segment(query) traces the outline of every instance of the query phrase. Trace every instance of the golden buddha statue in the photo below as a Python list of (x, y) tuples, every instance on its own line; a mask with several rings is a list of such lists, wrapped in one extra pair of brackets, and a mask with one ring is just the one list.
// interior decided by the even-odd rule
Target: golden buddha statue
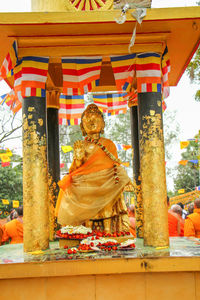
[(58, 223), (62, 225), (71, 225), (75, 226), (83, 224), (90, 227), (103, 230), (107, 233), (125, 231), (129, 231), (129, 221), (123, 195), (123, 189), (130, 181), (123, 167), (120, 166), (120, 160), (118, 159), (116, 145), (110, 140), (99, 136), (104, 132), (105, 124), (102, 113), (95, 104), (90, 104), (81, 116), (81, 123), (80, 125), (85, 141), (77, 141), (74, 145), (74, 158), (68, 174), (58, 183), (60, 188), (59, 196), (57, 201), (56, 212)]

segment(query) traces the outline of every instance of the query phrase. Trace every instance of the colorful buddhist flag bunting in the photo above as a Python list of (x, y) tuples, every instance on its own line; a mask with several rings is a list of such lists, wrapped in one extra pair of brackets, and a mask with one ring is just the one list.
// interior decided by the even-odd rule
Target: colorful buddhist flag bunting
[(136, 67), (137, 89), (138, 93), (153, 92), (161, 92), (161, 55), (157, 53), (145, 53), (137, 54), (136, 65)]
[(4, 167), (10, 166), (10, 162), (1, 162), (1, 166)]
[(130, 162), (123, 162), (122, 165), (126, 167), (129, 167), (130, 166)]
[(185, 189), (179, 189), (178, 192), (179, 194), (183, 194), (185, 191)]
[(195, 190), (200, 191), (200, 186), (196, 186), (195, 189)]
[(1, 95), (0, 98), (0, 105), (3, 105), (5, 103), (7, 94), (3, 94), (5, 95)]
[(123, 150), (128, 150), (132, 148), (132, 146), (130, 145), (126, 145), (122, 144)]
[(9, 200), (5, 199), (2, 199), (2, 203), (5, 205), (9, 205)]
[(19, 207), (19, 201), (18, 200), (14, 200), (12, 201), (13, 205), (13, 208), (15, 208)]
[(91, 57), (63, 57), (62, 60), (63, 82), (63, 95), (82, 95), (87, 93), (91, 91), (94, 87), (99, 85), (100, 72), (101, 70), (102, 57), (98, 56)]
[(135, 70), (136, 54), (134, 53), (132, 54), (120, 56), (110, 56), (112, 68), (116, 84), (118, 90), (121, 91), (131, 92), (131, 87), (134, 75), (135, 75)]
[(81, 114), (83, 113), (84, 109), (84, 95), (69, 96), (61, 94), (60, 97), (59, 121), (59, 124), (62, 125), (79, 125), (81, 120)]
[(119, 150), (125, 150), (125, 151), (130, 149), (133, 147), (131, 145), (119, 144), (116, 145), (118, 151)]
[(0, 158), (3, 163), (6, 163), (11, 161), (10, 157), (6, 154), (0, 154)]
[(178, 162), (180, 163), (179, 164), (183, 165), (184, 167), (188, 162), (188, 160), (182, 160)]
[(66, 146), (61, 146), (62, 151), (65, 153), (69, 152), (73, 150), (72, 146), (68, 145)]
[(162, 70), (162, 91), (163, 99), (167, 98), (168, 97), (170, 92), (169, 83), (169, 73), (171, 68), (170, 66), (170, 62), (168, 52), (168, 50), (167, 45), (162, 56), (161, 66)]
[(49, 57), (48, 57), (26, 56), (28, 57), (23, 57), (22, 61), (21, 72), (21, 93), (22, 97), (36, 96), (37, 97), (45, 97), (46, 93), (45, 92), (45, 85), (47, 78), (48, 69)]
[(99, 107), (99, 109), (108, 114), (108, 116), (113, 115), (115, 115), (128, 112), (127, 111), (127, 100), (124, 99), (124, 97), (126, 94), (127, 93), (122, 93), (118, 94), (101, 94), (93, 95), (93, 100), (95, 104)]
[(189, 141), (181, 141), (180, 144), (180, 149), (184, 149), (184, 148), (188, 147), (189, 143)]
[(189, 162), (196, 164), (198, 164), (198, 160), (189, 160)]
[(6, 56), (2, 64), (0, 71), (0, 75), (1, 79), (4, 79), (11, 76), (12, 74), (12, 72), (11, 72), (15, 66), (18, 60), (18, 56), (17, 43), (18, 42), (14, 41), (10, 50)]

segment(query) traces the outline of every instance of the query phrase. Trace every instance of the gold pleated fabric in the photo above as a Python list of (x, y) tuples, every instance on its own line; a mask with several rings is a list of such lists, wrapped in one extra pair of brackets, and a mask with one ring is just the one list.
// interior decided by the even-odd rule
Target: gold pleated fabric
[[(90, 174), (73, 176), (72, 182), (68, 188), (62, 193), (62, 197), (61, 202), (58, 213), (58, 223), (62, 225), (71, 225), (75, 226), (83, 223), (87, 220), (95, 218), (109, 218), (120, 213), (126, 214), (126, 207), (121, 194), (125, 186), (130, 180), (125, 171), (121, 166), (117, 166), (117, 176), (119, 177), (119, 181), (116, 185), (113, 173), (113, 168), (106, 169), (96, 172)], [(97, 215), (99, 212), (99, 216)]]

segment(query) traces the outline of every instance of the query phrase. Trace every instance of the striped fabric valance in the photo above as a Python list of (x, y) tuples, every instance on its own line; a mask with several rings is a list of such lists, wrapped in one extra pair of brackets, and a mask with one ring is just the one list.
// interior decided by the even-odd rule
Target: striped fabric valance
[(87, 93), (91, 91), (93, 87), (98, 86), (99, 84), (100, 73), (101, 69), (102, 57), (97, 56), (95, 57), (63, 57), (62, 60), (63, 83), (63, 94), (68, 95), (82, 95)]
[[(169, 94), (169, 82), (168, 78), (170, 70), (170, 64), (167, 47), (162, 55), (154, 52), (144, 53), (134, 53), (126, 55), (116, 56), (110, 56), (110, 59), (118, 93), (114, 94), (98, 95), (94, 95), (94, 102), (104, 111), (110, 115), (126, 112), (127, 102), (128, 99), (136, 104), (133, 86), (133, 81), (137, 82), (137, 93), (156, 92), (161, 92), (164, 100)], [(63, 93), (60, 99), (60, 124), (79, 123), (81, 111), (84, 109), (84, 100), (83, 95), (92, 91), (93, 88), (99, 85), (102, 60), (102, 56), (93, 56), (89, 57), (62, 57), (63, 89)], [(17, 50), (17, 43), (15, 40), (11, 49), (4, 60), (0, 70), (0, 80), (14, 75), (14, 86), (13, 90), (9, 95), (12, 102), (12, 106), (14, 113), (21, 108), (22, 98), (32, 96), (45, 97), (45, 86), (48, 72), (49, 58), (45, 57), (30, 56), (24, 57), (19, 60)], [(126, 92), (126, 96), (121, 95)]]
[(60, 96), (59, 103), (60, 101), (59, 118), (59, 124), (62, 125), (78, 125), (80, 124), (81, 116), (84, 110), (84, 95), (82, 95), (70, 96), (61, 94)]
[(107, 94), (93, 95), (93, 99), (94, 103), (98, 106), (101, 111), (108, 114), (108, 116), (113, 115), (121, 114), (122, 113), (126, 113), (127, 109), (127, 100), (124, 99), (124, 96), (128, 95), (125, 93), (117, 94), (113, 93), (115, 94)]

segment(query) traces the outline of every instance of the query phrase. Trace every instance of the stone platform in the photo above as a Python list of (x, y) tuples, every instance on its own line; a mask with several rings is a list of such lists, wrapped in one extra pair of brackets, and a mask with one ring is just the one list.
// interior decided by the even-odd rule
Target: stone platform
[(156, 249), (143, 247), (141, 240), (137, 241), (135, 250), (100, 253), (85, 253), (70, 255), (67, 254), (66, 250), (58, 248), (58, 242), (51, 243), (51, 248), (37, 255), (24, 254), (22, 244), (0, 246), (0, 300), (6, 300), (13, 297), (16, 300), (34, 299), (41, 300), (97, 300), (112, 299), (119, 300), (123, 299), (146, 300), (169, 300), (170, 298), (174, 300), (200, 300), (200, 292), (199, 288), (200, 280), (200, 241), (197, 239), (193, 241), (185, 238), (170, 238), (170, 249)]

